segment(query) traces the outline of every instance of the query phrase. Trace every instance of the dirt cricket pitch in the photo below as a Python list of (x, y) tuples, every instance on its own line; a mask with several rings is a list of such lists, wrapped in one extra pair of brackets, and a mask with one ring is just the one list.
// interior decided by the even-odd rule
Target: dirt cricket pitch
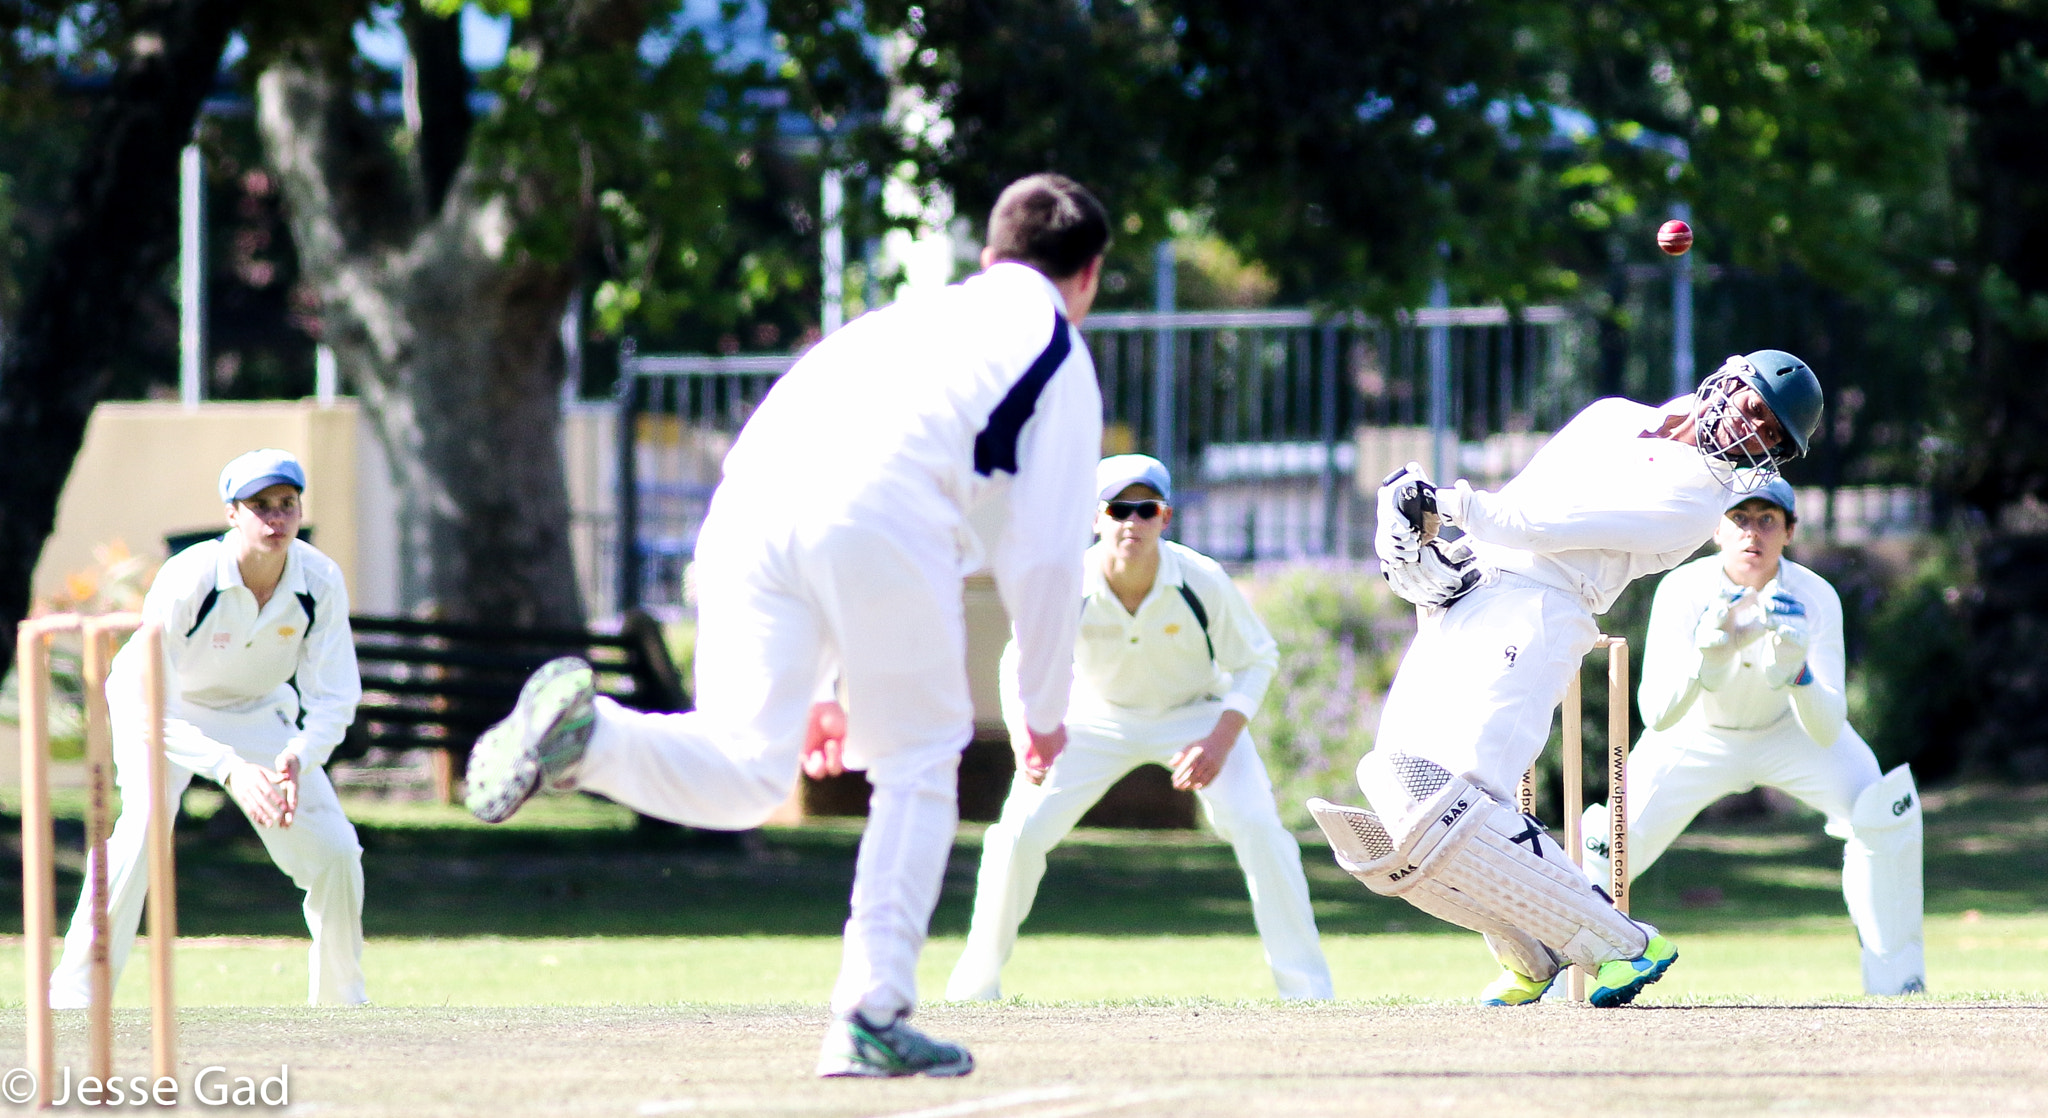
[[(1430, 1005), (935, 1006), (919, 1016), (930, 1031), (971, 1044), (981, 1067), (960, 1080), (817, 1081), (809, 1073), (825, 1014), (821, 1008), (693, 1007), (336, 1010), (204, 1009), (183, 1013), (180, 1085), (208, 1064), (259, 1080), (289, 1066), (289, 1114), (352, 1115), (736, 1115), (1075, 1118), (1088, 1115), (1295, 1116), (1436, 1113), (1540, 1115), (1753, 1113), (1771, 1111), (1866, 1115), (2048, 1113), (2048, 1005), (2007, 1002), (1903, 1002), (1804, 1006), (1718, 1004), (1647, 1006), (1606, 1012), (1556, 1004), (1509, 1011)], [(122, 1011), (117, 1066), (127, 1075), (146, 1067), (144, 1012)], [(81, 1014), (62, 1014), (60, 1064), (83, 1062)], [(19, 1015), (7, 1013), (9, 1060), (22, 1052)]]

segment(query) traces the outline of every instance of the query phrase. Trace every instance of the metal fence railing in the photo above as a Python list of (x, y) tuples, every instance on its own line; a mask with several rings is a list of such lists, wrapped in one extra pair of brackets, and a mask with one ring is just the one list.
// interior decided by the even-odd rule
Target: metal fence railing
[[(1139, 450), (1162, 457), (1176, 474), (1176, 536), (1198, 549), (1229, 561), (1361, 553), (1369, 538), (1358, 526), (1362, 473), (1373, 479), (1411, 457), (1435, 464), (1436, 473), (1479, 477), (1513, 471), (1547, 432), (1586, 401), (1573, 320), (1559, 307), (1536, 307), (1515, 315), (1500, 308), (1426, 308), (1387, 323), (1358, 316), (1326, 318), (1301, 310), (1096, 314), (1083, 327), (1102, 385), (1107, 451)], [(599, 535), (617, 605), (679, 606), (681, 577), (731, 439), (795, 356), (639, 355), (629, 340), (622, 352), (617, 404), (614, 524)]]

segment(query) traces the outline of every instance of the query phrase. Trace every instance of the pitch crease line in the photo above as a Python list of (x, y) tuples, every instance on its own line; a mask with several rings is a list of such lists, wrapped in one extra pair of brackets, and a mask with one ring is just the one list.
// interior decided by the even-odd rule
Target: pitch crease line
[(874, 1116), (874, 1118), (952, 1118), (994, 1110), (1071, 1098), (1082, 1092), (1078, 1087), (1064, 1085), (1055, 1087), (1028, 1089), (924, 1109)]

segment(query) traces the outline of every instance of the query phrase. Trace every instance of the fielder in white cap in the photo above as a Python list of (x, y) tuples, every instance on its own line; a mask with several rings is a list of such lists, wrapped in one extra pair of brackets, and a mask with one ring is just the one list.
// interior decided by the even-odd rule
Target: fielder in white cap
[[(781, 379), (745, 425), (728, 457), (697, 544), (697, 711), (642, 715), (593, 695), (590, 665), (557, 660), (530, 679), (512, 716), (479, 739), (469, 761), (468, 806), (485, 821), (504, 820), (541, 787), (578, 786), (675, 822), (730, 830), (758, 826), (792, 793), (800, 773), (862, 768), (873, 789), (856, 867), (842, 965), (817, 1069), (822, 1076), (966, 1075), (975, 1064), (964, 1046), (931, 1039), (911, 1025), (917, 964), (954, 840), (959, 756), (974, 734), (962, 592), (964, 577), (987, 564), (1013, 622), (1022, 705), (1034, 755), (1050, 761), (1063, 746), (1081, 573), (1101, 432), (1101, 404), (1091, 358), (1076, 328), (1092, 306), (1110, 229), (1102, 204), (1074, 181), (1038, 174), (1009, 185), (991, 213), (983, 272), (959, 284), (869, 313), (817, 344)], [(838, 678), (846, 706), (819, 700)]]
[[(1845, 666), (1840, 598), (1823, 577), (1783, 556), (1797, 529), (1796, 498), (1782, 479), (1731, 504), (1714, 534), (1718, 552), (1680, 566), (1660, 581), (1654, 600), (1638, 697), (1646, 728), (1628, 761), (1630, 877), (1646, 871), (1701, 810), (1723, 796), (1761, 786), (1780, 789), (1826, 815), (1825, 832), (1845, 842), (1843, 892), (1861, 941), (1863, 989), (1874, 996), (1924, 992), (1921, 803), (1908, 766), (1883, 774), (1871, 749), (1846, 721)], [(1586, 869), (1594, 882), (1608, 881), (1607, 808), (1596, 804), (1585, 815)]]
[[(308, 999), (310, 1004), (357, 1004), (367, 1000), (361, 961), (363, 885), (360, 844), (322, 767), (353, 720), (361, 690), (349, 622), (348, 596), (337, 564), (298, 537), (306, 478), (300, 463), (287, 452), (267, 448), (238, 456), (222, 470), (219, 484), (229, 531), (169, 558), (144, 598), (143, 615), (163, 627), (166, 695), (167, 804), (176, 805), (195, 773), (219, 782), (252, 823), (274, 862), (305, 892), (304, 913), (312, 939)], [(124, 808), (108, 843), (110, 956), (116, 979), (132, 947), (149, 885), (144, 862), (148, 812)], [(124, 804), (147, 804), (139, 644), (129, 643), (113, 660), (107, 689), (115, 747), (116, 775)], [(82, 896), (50, 987), (54, 1007), (84, 1008), (89, 998), (90, 896)]]
[(1020, 763), (999, 821), (986, 832), (969, 941), (949, 980), (947, 996), (958, 1001), (1000, 998), (1000, 975), (1046, 870), (1046, 855), (1117, 780), (1139, 765), (1154, 761), (1170, 768), (1174, 787), (1195, 791), (1214, 830), (1232, 844), (1252, 898), (1254, 919), (1280, 996), (1292, 999), (1329, 999), (1333, 990), (1313, 916), (1298, 843), (1280, 821), (1267, 772), (1246, 729), (1278, 667), (1277, 645), (1220, 564), (1188, 547), (1161, 539), (1172, 518), (1170, 476), (1161, 462), (1139, 454), (1103, 459), (1097, 470), (1097, 543), (1087, 551), (1067, 746), (1046, 770), (1031, 764), (1015, 676), (1015, 644), (1002, 657), (1001, 692)]

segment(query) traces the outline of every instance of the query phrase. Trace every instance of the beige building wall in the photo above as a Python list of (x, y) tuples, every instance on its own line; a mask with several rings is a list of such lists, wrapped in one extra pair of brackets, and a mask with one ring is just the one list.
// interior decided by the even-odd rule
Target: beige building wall
[(95, 567), (95, 548), (118, 541), (133, 554), (160, 560), (166, 556), (165, 535), (207, 529), (225, 530), (225, 518), (217, 487), (220, 470), (234, 457), (249, 450), (272, 446), (297, 454), (308, 473), (305, 523), (313, 528), (315, 545), (337, 562), (355, 595), (358, 571), (357, 474), (357, 408), (352, 400), (321, 408), (311, 400), (205, 404), (190, 412), (177, 402), (104, 403), (95, 410), (60, 500), (55, 530), (45, 546), (33, 579), (34, 595), (46, 599), (62, 593), (68, 574)]

